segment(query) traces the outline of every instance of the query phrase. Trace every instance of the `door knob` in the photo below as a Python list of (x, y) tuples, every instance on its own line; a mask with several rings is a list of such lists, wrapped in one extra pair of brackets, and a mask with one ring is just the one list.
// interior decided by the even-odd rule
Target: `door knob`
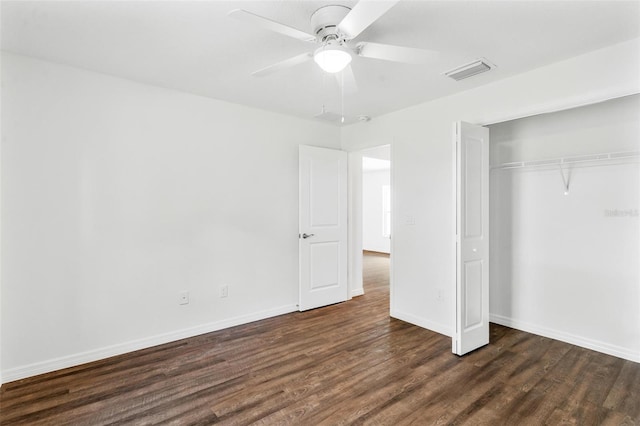
[(302, 236), (303, 239), (306, 239), (310, 237), (312, 237), (316, 234), (309, 234), (303, 233)]

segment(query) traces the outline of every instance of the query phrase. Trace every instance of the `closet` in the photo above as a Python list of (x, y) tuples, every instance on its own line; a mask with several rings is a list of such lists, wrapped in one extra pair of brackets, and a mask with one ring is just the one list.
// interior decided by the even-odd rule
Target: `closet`
[(633, 95), (587, 106), (491, 125), (490, 228), (490, 315), (493, 322), (640, 362), (640, 95)]

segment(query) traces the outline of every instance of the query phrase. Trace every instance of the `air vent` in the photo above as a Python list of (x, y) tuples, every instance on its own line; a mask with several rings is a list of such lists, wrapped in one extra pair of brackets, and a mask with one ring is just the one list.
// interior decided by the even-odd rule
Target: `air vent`
[(444, 73), (444, 75), (453, 79), (459, 81), (484, 72), (491, 70), (494, 66), (490, 64), (487, 60), (483, 58), (467, 64), (461, 66), (457, 68)]

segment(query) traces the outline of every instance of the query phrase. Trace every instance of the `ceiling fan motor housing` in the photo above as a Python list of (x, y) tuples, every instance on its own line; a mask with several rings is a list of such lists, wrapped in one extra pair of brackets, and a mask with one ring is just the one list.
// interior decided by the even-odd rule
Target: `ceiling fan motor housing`
[(334, 40), (345, 41), (345, 36), (338, 30), (338, 25), (351, 10), (351, 9), (345, 6), (337, 5), (327, 5), (316, 10), (311, 16), (311, 23), (313, 30), (313, 32), (317, 37), (318, 42), (325, 42)]

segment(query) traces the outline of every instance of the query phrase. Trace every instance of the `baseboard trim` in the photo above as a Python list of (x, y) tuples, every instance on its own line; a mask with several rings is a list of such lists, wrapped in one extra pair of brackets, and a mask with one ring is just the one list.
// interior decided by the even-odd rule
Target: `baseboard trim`
[(448, 327), (442, 324), (431, 321), (406, 313), (391, 309), (390, 316), (392, 317), (435, 332), (450, 337), (453, 335), (452, 330)]
[(1, 376), (5, 383), (26, 378), (107, 358), (191, 337), (257, 321), (297, 311), (297, 305), (286, 305), (280, 307), (209, 323), (158, 335), (75, 354), (2, 371)]
[(640, 363), (640, 353), (636, 353), (627, 348), (591, 339), (554, 329), (545, 327), (503, 316), (495, 314), (490, 314), (490, 321), (497, 324), (516, 329), (541, 336), (550, 338), (617, 357)]
[(368, 249), (363, 249), (363, 253), (376, 254), (381, 254), (390, 255), (390, 251), (383, 251)]
[(358, 288), (356, 289), (352, 289), (351, 292), (351, 297), (355, 297), (359, 296), (364, 295), (364, 289), (362, 288)]

